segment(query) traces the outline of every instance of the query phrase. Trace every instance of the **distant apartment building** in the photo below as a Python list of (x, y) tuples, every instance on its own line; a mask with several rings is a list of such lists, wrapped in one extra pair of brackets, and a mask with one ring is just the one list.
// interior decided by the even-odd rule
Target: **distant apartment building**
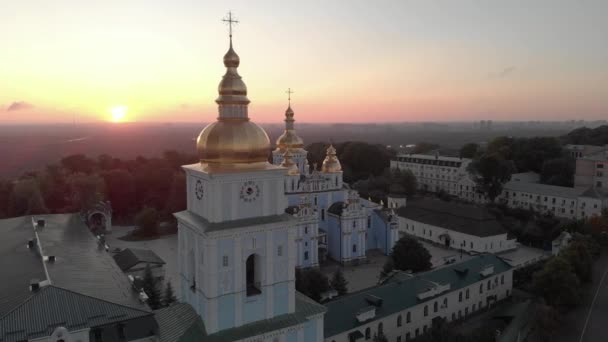
[(423, 191), (434, 192), (438, 192), (443, 191), (449, 194), (470, 202), (479, 203), (484, 203), (488, 201), (483, 194), (477, 191), (477, 186), (468, 173), (467, 168), (472, 160), (468, 158), (449, 157), (437, 155), (411, 154), (399, 154), (396, 159), (391, 161), (391, 168), (411, 171), (417, 179), (418, 189)]
[(589, 154), (581, 156), (576, 159), (576, 170), (574, 178), (574, 186), (577, 188), (587, 188), (591, 187), (600, 188), (608, 188), (608, 146), (606, 146)]
[(590, 217), (594, 215), (601, 215), (602, 209), (608, 207), (608, 189), (589, 187), (567, 187), (541, 184), (532, 180), (536, 178), (530, 175), (524, 176), (519, 176), (523, 174), (514, 174), (509, 182), (504, 185), (503, 191), (497, 199), (511, 208), (520, 208), (533, 210), (542, 213), (550, 213), (557, 217), (572, 219), (582, 219)]
[(581, 158), (581, 157), (590, 155), (603, 150), (605, 147), (601, 146), (589, 145), (567, 144), (564, 148), (573, 159)]

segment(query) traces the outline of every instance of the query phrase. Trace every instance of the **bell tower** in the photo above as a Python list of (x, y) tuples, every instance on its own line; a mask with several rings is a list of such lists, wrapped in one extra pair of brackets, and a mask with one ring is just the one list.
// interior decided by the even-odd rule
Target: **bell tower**
[(249, 119), (247, 88), (237, 70), (241, 60), (233, 48), (232, 27), (237, 22), (230, 12), (224, 20), (230, 27), (230, 44), (224, 59), (226, 71), (218, 87), (218, 119), (202, 130), (197, 140), (199, 163), (183, 166), (187, 176), (187, 210), (174, 214), (178, 221), (178, 257), (181, 301), (189, 303), (203, 319), (207, 333), (211, 334), (295, 312), (295, 219), (286, 212), (285, 180), (288, 169), (268, 162), (270, 147), (269, 138), (264, 130)]

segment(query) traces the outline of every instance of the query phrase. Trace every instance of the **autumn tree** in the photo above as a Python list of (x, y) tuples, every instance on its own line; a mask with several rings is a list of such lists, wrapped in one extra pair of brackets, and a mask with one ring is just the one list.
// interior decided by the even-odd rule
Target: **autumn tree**
[(170, 279), (166, 284), (165, 291), (162, 300), (162, 306), (167, 307), (176, 302), (177, 300), (176, 296), (175, 296), (173, 288)]
[(158, 229), (159, 223), (159, 215), (157, 210), (153, 208), (149, 207), (145, 207), (135, 216), (135, 222), (138, 227), (140, 233), (145, 236), (152, 236), (156, 234)]
[(161, 296), (158, 287), (157, 279), (153, 276), (152, 271), (149, 264), (145, 269), (143, 278), (142, 287), (148, 298), (147, 302), (151, 309), (155, 310), (161, 307)]

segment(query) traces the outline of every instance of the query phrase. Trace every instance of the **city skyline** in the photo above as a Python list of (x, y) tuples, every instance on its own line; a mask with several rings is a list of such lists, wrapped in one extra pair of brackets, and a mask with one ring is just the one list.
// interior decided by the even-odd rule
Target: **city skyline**
[(258, 122), (281, 122), (287, 102), (286, 88), (295, 88), (292, 100), (298, 122), (347, 122), (519, 120), (539, 120), (602, 119), (608, 110), (603, 89), (608, 89), (608, 73), (601, 63), (608, 58), (608, 47), (601, 35), (608, 27), (601, 17), (608, 5), (599, 1), (576, 3), (547, 1), (522, 4), (494, 2), (407, 2), (384, 1), (376, 7), (362, 2), (257, 3), (253, 6), (241, 0), (219, 5), (182, 1), (161, 4), (108, 2), (91, 6), (68, 0), (40, 5), (26, 1), (10, 4), (0, 17), (0, 30), (11, 33), (0, 50), (5, 62), (0, 67), (4, 80), (0, 84), (1, 122), (71, 122), (76, 116), (79, 122), (111, 121), (212, 122), (217, 115), (215, 100), (217, 81), (223, 72), (217, 56), (228, 49), (228, 32), (220, 21), (228, 6), (240, 21), (234, 32), (235, 49), (242, 59), (239, 71), (248, 87), (251, 104), (251, 118)]

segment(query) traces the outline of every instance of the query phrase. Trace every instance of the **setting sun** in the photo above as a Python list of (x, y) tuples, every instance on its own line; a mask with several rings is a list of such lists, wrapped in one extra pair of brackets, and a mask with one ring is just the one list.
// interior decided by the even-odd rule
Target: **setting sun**
[(111, 107), (110, 113), (111, 111), (111, 121), (114, 122), (122, 122), (125, 120), (127, 112), (127, 107), (125, 106), (117, 106), (112, 108)]

